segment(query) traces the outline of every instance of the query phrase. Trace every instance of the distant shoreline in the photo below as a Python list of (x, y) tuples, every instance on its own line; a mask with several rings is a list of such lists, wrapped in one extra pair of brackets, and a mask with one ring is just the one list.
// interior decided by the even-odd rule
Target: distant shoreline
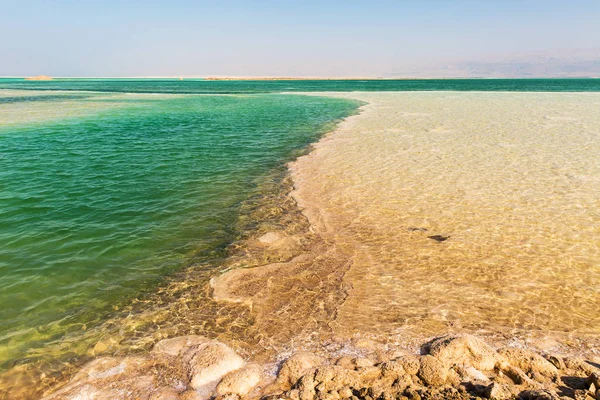
[[(83, 80), (94, 79), (153, 79), (176, 80), (195, 80), (218, 81), (300, 81), (321, 80), (325, 81), (332, 80), (355, 81), (376, 81), (399, 80), (498, 80), (503, 79), (516, 80), (539, 79), (567, 79), (571, 80), (586, 79), (600, 79), (600, 76), (581, 76), (573, 77), (567, 76), (545, 77), (479, 77), (475, 76), (471, 77), (458, 76), (454, 77), (273, 77), (269, 76), (265, 77), (243, 77), (229, 76), (217, 77), (211, 76), (207, 77), (191, 76), (193, 77), (179, 76), (138, 76), (108, 77), (54, 76), (51, 80), (64, 79), (79, 79)], [(29, 76), (0, 76), (0, 79), (16, 79), (31, 80)]]

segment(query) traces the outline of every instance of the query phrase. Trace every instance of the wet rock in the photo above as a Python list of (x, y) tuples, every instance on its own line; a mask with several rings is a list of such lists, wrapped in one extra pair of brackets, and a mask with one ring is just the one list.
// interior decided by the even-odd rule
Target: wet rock
[(209, 342), (210, 340), (202, 336), (194, 335), (187, 336), (183, 336), (166, 339), (160, 341), (155, 344), (151, 352), (158, 355), (164, 355), (176, 357), (185, 349), (192, 346), (198, 345)]
[(499, 358), (496, 351), (481, 339), (470, 335), (464, 335), (462, 336), (443, 336), (435, 339), (424, 346), (423, 350), (427, 353), (441, 360), (445, 365), (450, 366), (455, 364), (460, 365), (471, 366), (477, 370), (488, 371), (493, 370)]
[(174, 389), (170, 388), (162, 388), (150, 394), (149, 400), (178, 400), (180, 399), (178, 391)]
[(255, 364), (249, 364), (242, 368), (229, 373), (221, 381), (217, 386), (216, 391), (219, 395), (233, 394), (241, 396), (244, 396), (251, 392), (258, 384), (261, 380), (262, 376), (262, 366)]
[(277, 382), (286, 386), (293, 386), (305, 373), (314, 368), (325, 363), (325, 359), (309, 352), (301, 352), (296, 354), (284, 361), (278, 374)]
[(244, 360), (234, 351), (223, 343), (217, 342), (208, 342), (187, 348), (183, 355), (184, 362), (188, 367), (189, 387), (196, 389), (205, 389), (206, 386), (216, 385), (221, 378), (232, 371), (242, 368), (245, 364)]
[(500, 400), (511, 399), (513, 396), (511, 392), (507, 386), (502, 384), (497, 383), (493, 383), (485, 388), (484, 393), (485, 398), (496, 400)]
[(420, 358), (420, 367), (418, 373), (418, 377), (426, 384), (430, 386), (442, 386), (446, 381), (448, 374), (448, 370), (444, 363), (438, 359), (430, 355), (426, 355)]
[(499, 351), (499, 353), (509, 364), (522, 370), (529, 376), (537, 381), (541, 382), (545, 380), (544, 378), (551, 379), (558, 379), (558, 369), (551, 363), (538, 354), (528, 350), (520, 349), (506, 348)]

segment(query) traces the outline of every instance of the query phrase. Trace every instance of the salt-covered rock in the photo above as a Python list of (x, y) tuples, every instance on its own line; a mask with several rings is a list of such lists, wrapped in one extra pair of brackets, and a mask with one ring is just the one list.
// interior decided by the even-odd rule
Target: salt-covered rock
[(499, 357), (496, 351), (486, 343), (479, 338), (469, 335), (464, 335), (460, 336), (444, 336), (435, 339), (424, 346), (425, 352), (437, 358), (448, 366), (455, 365), (460, 365), (471, 366), (478, 370), (487, 371), (493, 370)]
[(181, 352), (189, 347), (209, 342), (210, 340), (203, 336), (195, 335), (189, 335), (187, 336), (181, 336), (162, 340), (156, 343), (152, 349), (152, 353), (159, 355), (164, 355), (176, 357), (176, 356), (180, 355)]
[(418, 377), (423, 380), (425, 384), (432, 386), (439, 386), (443, 385), (446, 381), (448, 374), (448, 369), (444, 363), (437, 358), (430, 355), (426, 355), (420, 358), (420, 367), (418, 373)]
[(558, 377), (558, 370), (553, 364), (538, 354), (529, 350), (513, 348), (500, 349), (499, 353), (509, 364), (520, 369), (530, 376), (539, 381), (545, 378), (552, 379)]
[(583, 375), (588, 376), (594, 373), (600, 375), (600, 368), (595, 367), (591, 364), (580, 358), (572, 357), (568, 357), (563, 360), (566, 368), (574, 372), (579, 375)]
[(262, 366), (255, 364), (249, 364), (242, 368), (229, 373), (221, 381), (216, 388), (216, 392), (220, 395), (235, 394), (241, 396), (246, 395), (252, 391), (261, 380), (262, 376)]
[(161, 388), (151, 393), (150, 396), (149, 400), (178, 400), (180, 399), (178, 391), (172, 388)]
[(496, 400), (504, 400), (513, 398), (512, 394), (508, 387), (505, 385), (494, 382), (486, 387), (484, 393), (485, 398)]
[(244, 360), (233, 350), (224, 344), (216, 341), (212, 341), (193, 346), (187, 348), (182, 357), (188, 368), (189, 387), (196, 389), (204, 389), (208, 386), (214, 387), (225, 375), (232, 371), (242, 368), (245, 364)]
[(520, 393), (519, 398), (523, 400), (560, 400), (560, 397), (556, 394), (548, 390), (528, 390)]
[(351, 370), (338, 366), (324, 366), (317, 369), (314, 376), (315, 388), (321, 392), (325, 392), (336, 391), (344, 387), (357, 387), (361, 385), (361, 377), (359, 372)]
[(179, 399), (182, 400), (206, 400), (206, 396), (204, 396), (200, 393), (197, 391), (193, 389), (188, 389), (179, 395)]
[(278, 374), (277, 382), (284, 385), (292, 386), (309, 370), (325, 363), (325, 360), (321, 357), (309, 352), (301, 352), (296, 354), (284, 361)]

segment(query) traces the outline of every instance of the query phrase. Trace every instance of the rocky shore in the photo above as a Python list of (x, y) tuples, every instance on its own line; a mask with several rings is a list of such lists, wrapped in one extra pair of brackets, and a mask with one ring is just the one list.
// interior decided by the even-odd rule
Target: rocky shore
[(200, 336), (185, 336), (162, 340), (146, 356), (101, 357), (85, 365), (68, 385), (43, 400), (111, 399), (174, 400), (225, 399), (289, 399), (293, 400), (348, 399), (515, 399), (542, 400), (565, 399), (600, 400), (600, 364), (592, 360), (549, 354), (542, 354), (519, 347), (493, 348), (481, 339), (470, 335), (449, 335), (436, 338), (422, 345), (419, 354), (388, 347), (373, 341), (363, 339), (352, 342), (352, 350), (342, 354), (317, 354), (309, 352), (298, 352), (275, 364), (259, 364), (244, 360), (226, 344)]

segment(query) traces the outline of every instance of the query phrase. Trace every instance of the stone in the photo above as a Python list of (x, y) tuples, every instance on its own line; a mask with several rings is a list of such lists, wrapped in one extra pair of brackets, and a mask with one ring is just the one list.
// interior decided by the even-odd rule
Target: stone
[(484, 393), (485, 398), (496, 400), (501, 400), (510, 399), (513, 397), (511, 392), (506, 385), (504, 385), (497, 383), (492, 383), (485, 388)]
[(342, 398), (347, 399), (352, 397), (353, 395), (353, 391), (348, 387), (346, 386), (337, 391), (339, 392), (338, 393)]
[(444, 363), (437, 358), (430, 355), (426, 355), (421, 357), (420, 362), (420, 367), (417, 375), (424, 383), (430, 386), (441, 386), (445, 384), (447, 377), (448, 373), (448, 369)]
[(307, 372), (312, 369), (325, 363), (325, 360), (321, 357), (309, 352), (301, 352), (295, 354), (283, 362), (279, 371), (277, 381), (279, 383), (290, 387), (297, 383), (300, 378)]
[(206, 386), (216, 385), (220, 379), (230, 372), (243, 367), (245, 363), (243, 359), (229, 347), (222, 343), (214, 341), (209, 342), (189, 347), (183, 354), (183, 361), (188, 367), (189, 386), (194, 389), (205, 389)]
[(156, 343), (152, 349), (152, 353), (160, 355), (164, 355), (176, 357), (180, 355), (181, 351), (189, 347), (209, 342), (210, 340), (202, 336), (196, 335), (190, 335), (186, 336), (181, 336), (162, 340)]
[(538, 354), (529, 350), (512, 348), (500, 349), (499, 353), (509, 364), (520, 369), (533, 378), (538, 381), (543, 381), (543, 378), (556, 379), (559, 375), (556, 367), (550, 362)]
[(468, 367), (464, 369), (465, 376), (471, 379), (472, 380), (485, 382), (489, 382), (489, 378), (484, 374), (482, 372), (471, 366)]
[(587, 385), (589, 391), (593, 391), (595, 394), (595, 391), (600, 389), (600, 373), (592, 372), (588, 377), (586, 380), (586, 387)]
[(478, 370), (485, 371), (490, 371), (494, 369), (495, 365), (499, 358), (497, 352), (490, 346), (482, 340), (474, 336), (468, 335), (460, 336), (443, 336), (435, 339), (424, 346), (425, 352), (437, 358), (449, 367), (455, 364), (459, 365), (463, 364), (465, 367), (470, 366)]
[(189, 389), (180, 394), (179, 397), (180, 400), (205, 400), (205, 396), (202, 396), (200, 393), (195, 390), (191, 389)]
[(393, 362), (402, 366), (405, 371), (410, 375), (415, 375), (418, 373), (420, 366), (420, 361), (419, 357), (412, 355), (404, 355), (393, 360)]
[(314, 376), (315, 387), (322, 392), (327, 392), (340, 389), (347, 386), (350, 387), (356, 387), (360, 386), (361, 381), (359, 372), (350, 370), (339, 366), (324, 366), (317, 369)]
[(151, 393), (149, 400), (178, 400), (180, 399), (178, 391), (172, 388), (161, 388)]
[(519, 398), (523, 400), (560, 400), (560, 397), (554, 393), (548, 390), (528, 390), (520, 393)]
[(251, 392), (261, 381), (263, 368), (257, 364), (249, 364), (242, 368), (229, 373), (225, 376), (217, 386), (216, 391), (218, 395), (235, 394), (240, 396), (244, 396)]

